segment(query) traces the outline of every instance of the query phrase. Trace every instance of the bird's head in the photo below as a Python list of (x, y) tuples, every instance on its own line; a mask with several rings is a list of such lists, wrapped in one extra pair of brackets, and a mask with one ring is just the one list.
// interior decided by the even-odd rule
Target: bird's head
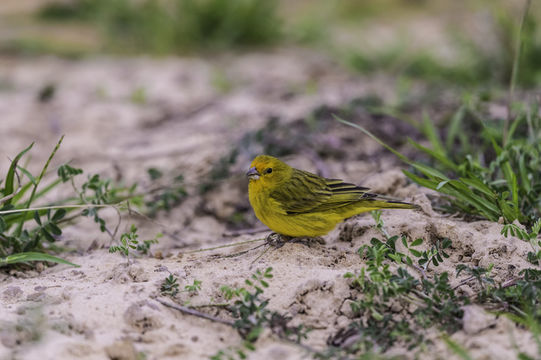
[(293, 169), (288, 165), (276, 158), (266, 155), (258, 155), (252, 162), (246, 175), (248, 176), (251, 184), (255, 183), (268, 189), (271, 189), (280, 184), (286, 181), (290, 178)]

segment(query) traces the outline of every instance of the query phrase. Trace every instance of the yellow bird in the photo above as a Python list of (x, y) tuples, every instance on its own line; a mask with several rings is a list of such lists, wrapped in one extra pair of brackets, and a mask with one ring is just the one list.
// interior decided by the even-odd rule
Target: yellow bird
[(249, 200), (257, 218), (276, 233), (292, 237), (316, 237), (326, 234), (345, 219), (363, 212), (379, 209), (412, 209), (417, 207), (409, 203), (380, 199), (374, 194), (368, 192), (368, 188), (361, 187), (335, 179), (324, 178), (306, 171), (295, 169), (276, 158), (265, 155), (259, 155), (253, 161), (247, 173), (249, 180)]

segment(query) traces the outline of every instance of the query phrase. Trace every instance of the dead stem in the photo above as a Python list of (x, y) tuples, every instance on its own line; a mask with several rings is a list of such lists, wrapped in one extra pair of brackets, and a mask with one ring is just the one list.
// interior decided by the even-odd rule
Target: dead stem
[(186, 314), (206, 319), (211, 321), (216, 322), (227, 325), (234, 328), (234, 323), (231, 321), (218, 318), (198, 311), (194, 309), (167, 302), (161, 299), (155, 299), (159, 302), (165, 306), (172, 308)]

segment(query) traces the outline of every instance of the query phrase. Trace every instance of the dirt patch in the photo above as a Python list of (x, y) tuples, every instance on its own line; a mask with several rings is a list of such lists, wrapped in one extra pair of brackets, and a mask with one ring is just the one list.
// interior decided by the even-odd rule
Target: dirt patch
[[(43, 354), (56, 359), (133, 358), (144, 352), (148, 358), (207, 358), (221, 350), (241, 344), (239, 333), (225, 325), (181, 314), (156, 302), (162, 280), (170, 274), (178, 277), (181, 289), (199, 279), (203, 284), (198, 294), (180, 293), (178, 302), (200, 305), (222, 300), (221, 285), (240, 286), (256, 270), (272, 266), (274, 276), (263, 296), (269, 299), (269, 308), (291, 316), (293, 325), (304, 324), (312, 328), (305, 343), (317, 349), (325, 348), (328, 338), (344, 330), (354, 315), (349, 304), (357, 295), (343, 275), (360, 269), (364, 264), (356, 250), (380, 235), (369, 215), (348, 219), (320, 241), (290, 242), (261, 256), (261, 249), (250, 250), (257, 242), (209, 252), (189, 253), (192, 249), (261, 238), (262, 234), (224, 237), (226, 231), (260, 226), (249, 208), (244, 172), (254, 154), (265, 152), (278, 155), (293, 166), (372, 187), (375, 191), (416, 203), (422, 210), (386, 211), (382, 216), (389, 234), (423, 239), (426, 248), (443, 238), (451, 239), (450, 257), (431, 272), (449, 271), (451, 284), (458, 284), (456, 265), (486, 266), (493, 264), (493, 276), (498, 281), (508, 281), (526, 266), (528, 244), (515, 238), (503, 238), (500, 224), (487, 222), (466, 222), (434, 212), (428, 198), (432, 193), (408, 184), (397, 160), (363, 135), (335, 121), (331, 114), (338, 113), (357, 121), (402, 151), (409, 152), (404, 135), (419, 136), (412, 127), (389, 116), (374, 115), (361, 100), (376, 95), (385, 101), (391, 80), (354, 78), (317, 54), (292, 49), (211, 60), (183, 59), (154, 60), (94, 59), (73, 63), (50, 58), (32, 62), (3, 61), (0, 78), (12, 86), (0, 94), (0, 111), (7, 116), (0, 123), (0, 133), (7, 134), (0, 143), (0, 152), (12, 156), (30, 142), (36, 141), (30, 169), (38, 169), (61, 134), (67, 137), (52, 167), (68, 161), (90, 172), (98, 172), (126, 183), (147, 181), (146, 168), (157, 167), (173, 175), (183, 174), (187, 197), (170, 212), (159, 212), (153, 222), (136, 217), (123, 219), (121, 231), (126, 231), (130, 223), (137, 222), (142, 238), (151, 237), (161, 230), (165, 235), (152, 250), (155, 257), (140, 257), (127, 267), (125, 259), (104, 249), (112, 241), (90, 222), (68, 228), (60, 242), (78, 252), (65, 256), (82, 267), (75, 269), (62, 265), (0, 274), (0, 358), (40, 358)], [(496, 317), (474, 307), (465, 310), (464, 327), (451, 337), (466, 347), (475, 358), (507, 359), (514, 353), (515, 342), (523, 352), (536, 351), (526, 332), (503, 317)], [(258, 339), (252, 358), (279, 359), (304, 359), (304, 349), (278, 341), (267, 332)], [(418, 355), (422, 358), (450, 358), (451, 353), (435, 332), (427, 351)], [(212, 83), (217, 71), (232, 83), (226, 92)], [(37, 99), (41, 89), (53, 85), (56, 94), (46, 102)], [(478, 290), (474, 282), (461, 285), (462, 292), (473, 294)], [(203, 311), (225, 319), (227, 313), (211, 307)], [(390, 352), (413, 357), (412, 352), (397, 348)], [(8, 168), (6, 157), (0, 160), (0, 169)], [(242, 256), (224, 256), (247, 250)]]

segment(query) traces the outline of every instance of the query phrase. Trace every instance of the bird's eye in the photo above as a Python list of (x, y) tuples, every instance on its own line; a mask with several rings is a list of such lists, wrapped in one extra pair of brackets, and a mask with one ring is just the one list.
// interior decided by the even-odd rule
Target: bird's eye
[(265, 171), (266, 174), (268, 174), (272, 173), (272, 168), (267, 168)]

